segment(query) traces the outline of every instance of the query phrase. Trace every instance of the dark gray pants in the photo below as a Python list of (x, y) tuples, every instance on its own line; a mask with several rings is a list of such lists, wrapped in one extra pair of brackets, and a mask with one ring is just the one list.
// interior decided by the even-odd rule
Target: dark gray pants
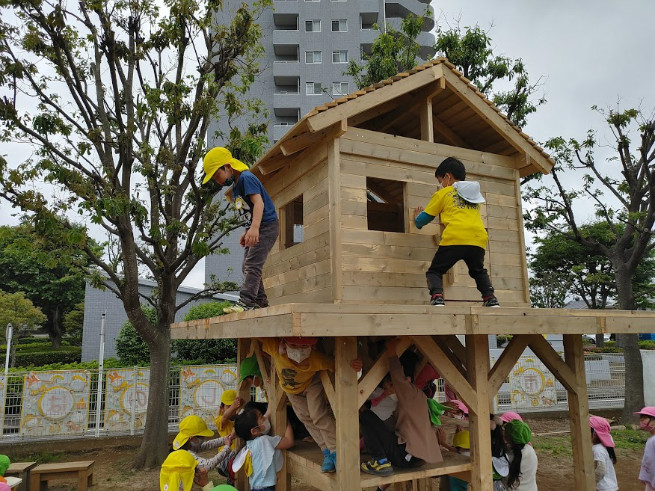
[(245, 248), (242, 270), (244, 277), (243, 283), (240, 292), (240, 301), (247, 306), (255, 306), (264, 307), (268, 306), (268, 301), (264, 289), (262, 281), (262, 269), (269, 253), (279, 235), (279, 221), (275, 220), (270, 222), (261, 223), (259, 233), (259, 241), (255, 246)]
[(428, 287), (431, 295), (436, 294), (443, 294), (443, 284), (442, 275), (452, 268), (458, 260), (464, 260), (468, 268), (469, 275), (475, 280), (477, 289), (479, 290), (483, 297), (494, 295), (494, 290), (489, 278), (488, 273), (484, 266), (485, 249), (477, 246), (467, 245), (454, 245), (452, 246), (439, 246), (430, 266), (426, 273)]

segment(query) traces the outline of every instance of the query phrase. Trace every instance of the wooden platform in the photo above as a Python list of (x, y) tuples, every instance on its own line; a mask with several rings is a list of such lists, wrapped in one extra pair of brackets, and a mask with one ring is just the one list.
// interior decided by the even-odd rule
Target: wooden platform
[(453, 303), (443, 307), (435, 307), (428, 305), (368, 305), (313, 303), (291, 303), (206, 319), (171, 324), (172, 339), (202, 339), (302, 336), (378, 336), (477, 334), (580, 334), (633, 333), (651, 332), (655, 323), (655, 311), (539, 309), (507, 307), (486, 308), (474, 303)]
[[(390, 483), (410, 481), (449, 474), (458, 474), (461, 478), (463, 473), (469, 473), (471, 468), (470, 458), (461, 455), (444, 452), (444, 462), (436, 464), (426, 464), (419, 468), (409, 469), (396, 468), (393, 475), (382, 477), (375, 476), (360, 472), (360, 484), (362, 488), (374, 487)], [(314, 443), (300, 442), (292, 449), (287, 452), (288, 464), (288, 471), (293, 475), (321, 490), (332, 491), (338, 488), (335, 474), (321, 473), (322, 453)]]

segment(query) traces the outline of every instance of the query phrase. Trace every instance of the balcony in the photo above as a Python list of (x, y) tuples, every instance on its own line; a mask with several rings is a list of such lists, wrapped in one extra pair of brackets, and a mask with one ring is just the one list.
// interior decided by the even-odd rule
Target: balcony
[(298, 0), (275, 0), (273, 6), (273, 10), (275, 14), (294, 14), (292, 13), (298, 14), (299, 10), (299, 5)]
[(299, 45), (299, 30), (280, 30), (276, 29), (273, 33), (273, 45)]
[(298, 60), (290, 61), (280, 61), (276, 60), (273, 64), (273, 77), (274, 75), (276, 85), (292, 85), (288, 80), (291, 77), (297, 80), (300, 75), (300, 64)]
[[(421, 15), (426, 11), (426, 5), (418, 0), (399, 0), (391, 3), (386, 3), (385, 10), (387, 22), (391, 19), (396, 18), (401, 19), (410, 14)], [(423, 27), (423, 31), (429, 31), (433, 29), (435, 25), (434, 16), (434, 8), (428, 5), (429, 14), (426, 18)]]
[(380, 0), (359, 0), (359, 13), (376, 13), (380, 11)]
[(273, 140), (276, 141), (280, 140), (293, 126), (293, 124), (275, 124), (273, 127)]

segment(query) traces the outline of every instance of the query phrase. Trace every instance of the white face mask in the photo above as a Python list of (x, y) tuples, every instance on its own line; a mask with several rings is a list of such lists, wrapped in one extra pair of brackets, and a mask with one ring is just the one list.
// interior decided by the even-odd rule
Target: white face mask
[(265, 419), (263, 424), (259, 427), (261, 431), (262, 434), (269, 434), (269, 433), (271, 429), (271, 425), (270, 420), (266, 419)]
[(297, 363), (301, 363), (310, 356), (311, 352), (311, 346), (300, 348), (290, 348), (287, 346), (286, 352), (289, 359)]
[(390, 394), (389, 397), (391, 400), (395, 401), (399, 400), (398, 399), (396, 394)]

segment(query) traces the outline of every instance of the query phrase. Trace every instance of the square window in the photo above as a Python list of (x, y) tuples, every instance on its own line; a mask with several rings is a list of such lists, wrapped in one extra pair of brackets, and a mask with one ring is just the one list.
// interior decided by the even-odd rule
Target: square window
[(308, 20), (305, 22), (306, 32), (321, 32), (321, 21), (319, 20)]
[(405, 208), (404, 191), (405, 187), (403, 182), (370, 177), (366, 177), (367, 211), (367, 218), (368, 230), (376, 230), (381, 231), (405, 233)]
[(318, 64), (322, 63), (322, 52), (320, 51), (306, 51), (305, 54), (305, 62), (308, 64)]
[(321, 83), (317, 82), (307, 82), (306, 85), (306, 95), (322, 95), (323, 91)]
[(332, 20), (332, 32), (347, 32), (348, 28), (347, 27), (347, 19), (342, 19), (340, 20)]
[(348, 61), (348, 51), (346, 50), (339, 50), (337, 51), (333, 51), (332, 56), (332, 62), (335, 63), (347, 63)]
[(343, 96), (348, 94), (349, 92), (349, 83), (347, 82), (333, 82), (332, 87), (332, 94), (335, 96)]
[(281, 232), (280, 243), (283, 249), (288, 248), (303, 242), (304, 238), (303, 211), (303, 196), (302, 195), (280, 208), (281, 222)]

